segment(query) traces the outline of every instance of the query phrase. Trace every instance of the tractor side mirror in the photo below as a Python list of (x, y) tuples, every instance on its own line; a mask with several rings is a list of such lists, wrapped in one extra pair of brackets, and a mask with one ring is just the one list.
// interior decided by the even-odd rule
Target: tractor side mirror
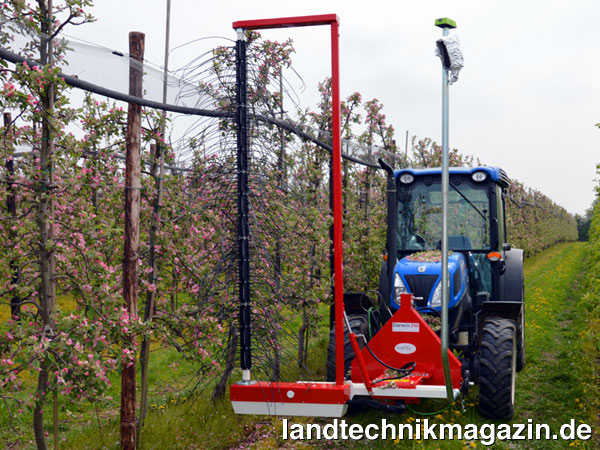
[(396, 181), (394, 175), (394, 169), (382, 159), (380, 157), (378, 161), (381, 167), (387, 174), (387, 219), (386, 243), (388, 259), (387, 260), (387, 270), (390, 289), (394, 286), (394, 282), (393, 274), (396, 263), (397, 257), (397, 198)]

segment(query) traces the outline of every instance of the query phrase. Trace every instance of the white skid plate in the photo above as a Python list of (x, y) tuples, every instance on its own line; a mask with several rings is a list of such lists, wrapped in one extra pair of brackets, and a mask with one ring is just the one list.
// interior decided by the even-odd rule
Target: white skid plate
[(290, 403), (268, 402), (240, 401), (231, 401), (235, 414), (253, 414), (282, 416), (331, 417), (341, 417), (345, 415), (348, 405), (346, 404), (328, 404), (306, 403)]
[(338, 385), (334, 383), (312, 382), (259, 382), (232, 384), (230, 388), (230, 397), (235, 413), (240, 414), (249, 414), (299, 416), (341, 417), (346, 413), (351, 387), (347, 384)]
[[(388, 388), (372, 387), (373, 392), (371, 395), (363, 383), (351, 383), (350, 399), (356, 396), (371, 396), (375, 398), (379, 397), (386, 398), (447, 398), (446, 385), (419, 385), (412, 388)], [(460, 391), (459, 389), (453, 389), (454, 399), (458, 398)]]

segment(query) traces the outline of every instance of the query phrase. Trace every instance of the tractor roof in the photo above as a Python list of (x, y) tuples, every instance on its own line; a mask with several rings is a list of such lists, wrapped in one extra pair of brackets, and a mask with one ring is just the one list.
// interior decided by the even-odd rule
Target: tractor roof
[[(509, 187), (509, 179), (505, 171), (498, 167), (479, 166), (477, 167), (462, 167), (458, 168), (454, 167), (449, 167), (449, 175), (471, 175), (475, 172), (479, 171), (483, 171), (487, 173), (493, 181), (497, 182), (505, 187)], [(410, 168), (395, 170), (395, 177), (397, 178), (404, 173), (409, 173), (415, 176), (432, 175), (441, 175), (441, 168), (412, 169)]]

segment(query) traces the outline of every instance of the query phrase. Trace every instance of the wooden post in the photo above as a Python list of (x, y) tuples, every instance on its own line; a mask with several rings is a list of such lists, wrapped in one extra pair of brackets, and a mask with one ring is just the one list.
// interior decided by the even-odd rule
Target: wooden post
[[(123, 294), (125, 305), (130, 318), (137, 317), (138, 287), (139, 231), (141, 177), (141, 159), (140, 155), (141, 139), (141, 106), (130, 103), (128, 109), (126, 144), (125, 201), (125, 228), (123, 274)], [(123, 362), (121, 389), (121, 415), (120, 419), (121, 433), (121, 447), (125, 450), (135, 450), (136, 443), (136, 361), (134, 356), (133, 362)], [(144, 52), (145, 34), (138, 32), (130, 32), (129, 37), (130, 69), (129, 94), (136, 97), (142, 98), (142, 81), (143, 75), (142, 64)], [(124, 336), (123, 349), (133, 350), (133, 335)]]

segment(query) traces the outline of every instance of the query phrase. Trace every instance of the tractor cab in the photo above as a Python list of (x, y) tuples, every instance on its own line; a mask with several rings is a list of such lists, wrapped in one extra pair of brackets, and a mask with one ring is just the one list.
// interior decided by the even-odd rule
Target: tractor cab
[[(505, 271), (504, 254), (509, 247), (506, 243), (503, 192), (508, 186), (508, 178), (502, 169), (486, 167), (470, 168), (450, 168), (449, 173), (448, 212), (447, 222), (449, 255), (448, 262), (450, 290), (449, 301), (450, 332), (455, 341), (465, 312), (487, 301), (502, 298), (501, 280)], [(397, 205), (396, 237), (398, 262), (394, 270), (393, 292), (389, 293), (389, 306), (392, 312), (400, 306), (395, 301), (401, 293), (413, 293), (416, 310), (433, 315), (439, 314), (441, 306), (441, 244), (442, 214), (441, 169), (404, 169), (395, 172)]]

